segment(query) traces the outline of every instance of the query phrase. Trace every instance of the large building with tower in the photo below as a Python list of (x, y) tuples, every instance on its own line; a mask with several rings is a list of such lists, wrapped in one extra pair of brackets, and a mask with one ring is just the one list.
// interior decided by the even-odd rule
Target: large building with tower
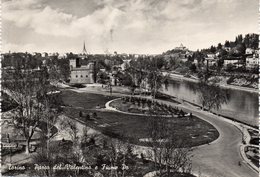
[(91, 62), (87, 65), (80, 65), (79, 62), (79, 58), (75, 59), (71, 59), (70, 62), (70, 83), (73, 84), (79, 83), (80, 84), (86, 84), (95, 83), (95, 69), (94, 62)]
[[(86, 65), (82, 65), (81, 66), (80, 61), (81, 56), (80, 58), (70, 59), (70, 83), (73, 84), (88, 84), (95, 83), (96, 81), (96, 75), (95, 66), (95, 62), (91, 61)], [(86, 57), (87, 53), (85, 48), (85, 44), (84, 42), (83, 51), (83, 55), (81, 55)]]

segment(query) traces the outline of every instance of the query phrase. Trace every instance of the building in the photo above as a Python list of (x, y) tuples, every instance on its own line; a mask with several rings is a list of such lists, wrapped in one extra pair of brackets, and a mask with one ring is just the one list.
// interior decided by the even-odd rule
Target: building
[(254, 54), (255, 52), (255, 50), (251, 48), (246, 48), (245, 54)]
[(84, 59), (88, 57), (88, 53), (86, 49), (85, 42), (84, 40), (83, 47), (82, 53), (81, 53), (77, 56), (82, 59)]
[(211, 54), (207, 54), (207, 56), (205, 58), (204, 64), (208, 66), (212, 66), (217, 64), (218, 59), (216, 55), (217, 54), (215, 54), (209, 53)]
[(70, 83), (73, 84), (77, 84), (75, 83), (82, 84), (88, 84), (95, 83), (96, 78), (95, 75), (96, 75), (95, 68), (95, 63), (93, 62), (91, 62), (87, 65), (80, 65), (79, 60), (79, 58), (75, 59), (71, 59), (70, 62)]
[(237, 68), (240, 67), (244, 66), (244, 62), (240, 59), (242, 58), (228, 58), (230, 59), (225, 59), (224, 62), (223, 66), (226, 67), (229, 65), (231, 65)]
[(179, 50), (183, 51), (188, 50), (185, 46), (184, 47), (182, 43), (179, 47), (175, 47), (174, 51), (175, 50)]
[(259, 60), (258, 62), (259, 59), (258, 54), (255, 54), (251, 55), (247, 57), (246, 58), (246, 68), (249, 69), (257, 68), (258, 66)]
[(227, 52), (231, 51), (231, 47), (227, 47), (223, 46), (223, 49), (227, 51)]

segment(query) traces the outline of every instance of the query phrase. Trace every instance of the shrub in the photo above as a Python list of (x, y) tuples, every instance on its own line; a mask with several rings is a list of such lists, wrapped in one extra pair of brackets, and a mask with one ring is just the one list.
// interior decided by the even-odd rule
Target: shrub
[(88, 113), (85, 118), (87, 119), (85, 120), (89, 120), (90, 119), (90, 115)]
[(97, 118), (97, 113), (95, 111), (93, 114), (93, 118)]
[(85, 88), (85, 86), (81, 84), (73, 84), (72, 87), (81, 88)]
[(79, 113), (79, 117), (82, 117), (83, 115), (81, 111)]
[(227, 79), (226, 83), (229, 84), (231, 84), (234, 80), (235, 79), (234, 76), (232, 76), (228, 79)]

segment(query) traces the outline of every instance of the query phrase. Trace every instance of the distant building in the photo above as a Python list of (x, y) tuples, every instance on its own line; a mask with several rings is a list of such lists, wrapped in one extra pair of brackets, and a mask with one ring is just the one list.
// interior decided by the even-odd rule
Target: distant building
[(209, 53), (211, 54), (207, 54), (206, 58), (205, 56), (204, 64), (210, 66), (216, 65), (218, 60), (217, 56), (215, 55), (217, 54), (215, 54)]
[(184, 47), (182, 43), (179, 47), (175, 47), (175, 50), (180, 50), (185, 51), (183, 50), (188, 50), (185, 46)]
[(94, 62), (91, 62), (87, 65), (80, 65), (79, 60), (79, 58), (75, 59), (71, 59), (70, 62), (70, 83), (75, 84), (77, 83), (82, 84), (86, 84), (95, 83), (95, 66)]
[(82, 54), (81, 52), (78, 56), (83, 59), (87, 58), (88, 56), (87, 50), (86, 49), (85, 42), (84, 40), (83, 47)]
[(208, 53), (210, 54), (207, 54), (207, 58), (216, 59), (217, 58), (216, 54), (212, 53)]
[(225, 47), (225, 46), (222, 48), (228, 52), (231, 51), (231, 47)]
[(240, 59), (242, 58), (231, 58), (229, 59), (225, 59), (224, 62), (223, 66), (226, 67), (229, 65), (229, 64), (234, 66), (235, 67), (240, 67), (244, 66), (244, 62)]
[(246, 60), (246, 68), (249, 69), (257, 68), (258, 66), (259, 60), (258, 62), (259, 59), (258, 54), (254, 54), (252, 55), (247, 57)]
[(48, 57), (48, 53), (44, 52), (40, 54), (42, 55), (40, 56), (44, 57)]
[(255, 52), (255, 50), (251, 48), (246, 48), (245, 54), (254, 54)]

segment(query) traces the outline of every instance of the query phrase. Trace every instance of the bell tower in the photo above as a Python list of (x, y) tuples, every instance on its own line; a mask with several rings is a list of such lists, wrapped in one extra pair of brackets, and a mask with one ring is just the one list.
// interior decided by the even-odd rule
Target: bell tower
[(84, 40), (83, 49), (82, 55), (83, 53), (83, 55), (87, 55), (87, 51), (85, 46), (85, 42)]

